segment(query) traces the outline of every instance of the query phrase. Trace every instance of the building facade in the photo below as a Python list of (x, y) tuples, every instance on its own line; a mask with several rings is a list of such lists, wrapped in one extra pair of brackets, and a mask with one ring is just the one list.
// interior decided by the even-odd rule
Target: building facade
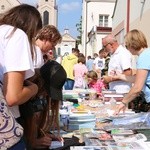
[(63, 57), (71, 53), (72, 53), (72, 48), (75, 48), (76, 44), (76, 39), (72, 37), (69, 33), (69, 29), (64, 29), (64, 34), (62, 36), (62, 40), (61, 44), (59, 44), (55, 47), (57, 47), (57, 51), (58, 55), (61, 55)]
[(0, 7), (0, 14), (3, 13), (9, 9), (13, 7), (21, 4), (19, 1), (20, 0), (1, 0)]
[(115, 4), (115, 0), (83, 0), (82, 19), (82, 48), (83, 52), (85, 55), (86, 56), (90, 55), (93, 56), (93, 53), (98, 53), (98, 52), (102, 47), (102, 38), (111, 33), (112, 31), (112, 17), (114, 9)]
[(123, 0), (125, 1), (120, 0), (116, 0), (115, 8), (113, 13), (112, 20), (113, 18), (112, 27), (113, 27), (112, 30), (113, 33), (117, 38), (121, 44), (124, 44), (124, 37), (127, 32), (133, 29), (138, 29), (142, 31), (146, 36), (147, 37), (148, 45), (150, 45), (150, 25), (148, 21), (149, 20), (150, 12), (150, 5), (149, 0)]
[(56, 0), (38, 0), (38, 4), (37, 7), (41, 15), (43, 23), (43, 25), (51, 24), (52, 25), (57, 26), (58, 22), (57, 17), (58, 19), (58, 9), (56, 4)]
[[(120, 0), (116, 0), (115, 7), (112, 18), (112, 32), (116, 37), (120, 44), (124, 45), (124, 37), (127, 32), (133, 29), (138, 29), (142, 31), (145, 35), (147, 39), (148, 45), (150, 45), (150, 27), (149, 23), (150, 9), (150, 5), (149, 0), (123, 0), (125, 1)], [(133, 68), (136, 68), (136, 56), (133, 56)]]

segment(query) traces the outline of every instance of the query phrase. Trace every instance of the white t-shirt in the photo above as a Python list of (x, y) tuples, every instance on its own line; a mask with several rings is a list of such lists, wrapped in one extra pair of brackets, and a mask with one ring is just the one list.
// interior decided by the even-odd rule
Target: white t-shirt
[(98, 57), (97, 56), (93, 62), (94, 66), (95, 64), (95, 69), (100, 69), (100, 70), (104, 69), (105, 63), (105, 59), (103, 57), (102, 59)]
[[(108, 75), (113, 75), (110, 73), (116, 71), (116, 73), (123, 73), (123, 71), (129, 68), (131, 69), (132, 67), (132, 56), (130, 52), (121, 45), (120, 45), (114, 53), (115, 54), (112, 54), (110, 58), (108, 71)], [(109, 84), (109, 88), (112, 90), (116, 90), (117, 93), (128, 93), (131, 87), (131, 83), (122, 81), (113, 81), (115, 82), (110, 82)]]
[[(1, 25), (0, 28), (0, 79), (3, 83), (3, 79), (4, 73), (14, 71), (26, 71), (25, 74), (25, 79), (29, 78), (34, 75), (34, 70), (32, 58), (31, 54), (30, 47), (27, 35), (21, 30), (19, 29), (15, 29), (17, 30), (13, 33), (12, 33), (14, 28), (15, 27), (13, 27), (9, 25)], [(13, 106), (15, 107), (10, 107), (12, 108), (12, 112), (14, 112), (14, 115), (16, 118), (20, 116), (18, 106)]]
[(34, 68), (40, 68), (44, 65), (44, 61), (43, 56), (41, 49), (37, 46), (36, 47), (36, 52), (35, 57), (33, 61), (34, 64)]

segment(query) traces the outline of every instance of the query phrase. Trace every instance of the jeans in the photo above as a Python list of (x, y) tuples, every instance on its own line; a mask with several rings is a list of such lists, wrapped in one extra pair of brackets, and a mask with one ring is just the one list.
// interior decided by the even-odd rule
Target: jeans
[(67, 78), (65, 84), (64, 85), (64, 89), (67, 90), (73, 90), (74, 84), (74, 80), (70, 79)]
[(26, 147), (23, 139), (20, 140), (20, 141), (10, 148), (7, 149), (9, 150), (26, 150)]

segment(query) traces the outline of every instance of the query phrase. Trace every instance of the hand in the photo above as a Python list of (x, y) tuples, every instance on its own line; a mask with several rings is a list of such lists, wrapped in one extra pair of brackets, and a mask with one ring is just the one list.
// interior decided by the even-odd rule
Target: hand
[(114, 115), (118, 115), (121, 111), (122, 109), (123, 113), (125, 113), (126, 107), (123, 103), (122, 103), (118, 105), (115, 112), (114, 111)]
[(103, 76), (102, 79), (105, 83), (108, 83), (112, 81), (112, 77), (110, 76)]
[(116, 75), (116, 71), (115, 70), (111, 70), (109, 74), (112, 76)]
[(41, 137), (35, 140), (35, 142), (33, 144), (33, 148), (46, 148), (50, 146), (51, 144), (52, 139), (48, 136), (47, 135), (42, 137)]
[(64, 139), (63, 138), (59, 136), (55, 136), (54, 134), (49, 134), (48, 136), (54, 140), (62, 142), (64, 142)]

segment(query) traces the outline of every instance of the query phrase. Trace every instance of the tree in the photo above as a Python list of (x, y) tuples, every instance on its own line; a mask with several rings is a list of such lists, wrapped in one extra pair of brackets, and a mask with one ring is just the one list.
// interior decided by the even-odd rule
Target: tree
[(77, 30), (79, 33), (78, 37), (77, 35), (76, 45), (77, 47), (80, 43), (81, 45), (82, 39), (82, 17), (81, 15), (79, 23), (76, 24)]

